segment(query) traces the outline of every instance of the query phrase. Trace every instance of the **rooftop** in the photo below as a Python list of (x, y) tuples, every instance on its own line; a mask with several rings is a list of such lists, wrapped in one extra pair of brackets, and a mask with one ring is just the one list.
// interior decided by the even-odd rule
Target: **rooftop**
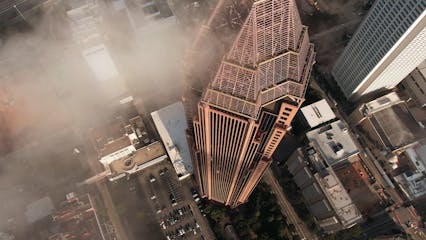
[(391, 93), (385, 95), (367, 103), (363, 104), (361, 108), (361, 111), (363, 111), (364, 115), (368, 115), (380, 110), (388, 107), (394, 104), (402, 102), (402, 101), (399, 97), (395, 92), (391, 92)]
[(190, 175), (193, 171), (191, 159), (185, 131), (187, 127), (184, 109), (182, 102), (177, 102), (152, 113), (151, 114), (155, 125), (163, 142), (167, 152), (179, 178), (180, 179), (184, 178)]
[(152, 142), (149, 138), (145, 125), (141, 117), (137, 115), (133, 117), (133, 115), (123, 110), (115, 120), (107, 124), (91, 129), (90, 136), (93, 144), (98, 153), (100, 158), (106, 157), (110, 155), (126, 148), (132, 147), (133, 151)]
[(359, 151), (355, 143), (350, 135), (349, 131), (344, 125), (342, 121), (338, 120), (325, 126), (311, 131), (306, 134), (307, 137), (317, 151), (321, 153), (322, 158), (324, 159), (329, 166), (333, 166), (338, 163), (347, 159), (351, 156), (358, 154)]
[(401, 175), (396, 176), (396, 180), (403, 186), (404, 190), (410, 198), (414, 199), (422, 196), (426, 194), (426, 167), (425, 169), (426, 161), (426, 143), (421, 143), (407, 149), (406, 150), (404, 155), (400, 155), (398, 159), (400, 162), (404, 162), (405, 158), (407, 158), (409, 167), (401, 166), (405, 170)]
[(131, 156), (127, 158), (123, 158), (115, 161), (110, 164), (110, 168), (113, 176), (116, 176), (122, 174), (130, 174), (141, 170), (147, 166), (149, 162), (153, 161), (154, 164), (167, 158), (166, 153), (162, 144), (158, 141), (146, 146), (139, 149)]
[(301, 111), (306, 120), (311, 128), (315, 127), (321, 124), (336, 118), (336, 117), (333, 111), (325, 99), (323, 99), (307, 106), (301, 108)]
[(126, 148), (130, 146), (132, 146), (132, 142), (130, 140), (128, 136), (123, 136), (121, 137), (113, 140), (105, 144), (103, 148), (101, 149), (100, 150), (100, 155), (103, 156), (107, 156), (124, 148)]
[(322, 178), (318, 178), (318, 182), (323, 190), (327, 198), (342, 222), (345, 226), (353, 224), (362, 219), (362, 216), (358, 209), (352, 201), (347, 192), (335, 174), (331, 169), (328, 175)]
[(416, 121), (409, 111), (404, 101), (387, 107), (373, 113), (370, 120), (378, 133), (383, 140), (386, 146), (390, 148), (392, 151), (408, 145), (414, 142), (419, 139), (424, 138), (426, 133), (425, 129), (420, 126)]
[[(104, 240), (104, 234), (94, 207), (91, 198), (88, 194), (79, 196), (74, 193), (67, 194), (67, 199), (61, 203), (60, 209), (52, 215), (54, 222), (56, 222), (58, 226), (56, 233), (49, 237), (50, 240), (63, 239), (81, 239)], [(68, 238), (61, 238), (65, 236)]]
[(117, 78), (119, 74), (115, 64), (107, 48), (104, 44), (98, 44), (93, 46), (86, 48), (82, 51), (83, 56), (93, 71), (98, 81), (106, 81), (111, 80)]

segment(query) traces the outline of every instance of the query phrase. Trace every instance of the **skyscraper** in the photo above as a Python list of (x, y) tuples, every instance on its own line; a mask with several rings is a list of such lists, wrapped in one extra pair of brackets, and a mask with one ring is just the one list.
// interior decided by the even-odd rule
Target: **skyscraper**
[(395, 86), (426, 58), (426, 0), (378, 0), (374, 5), (340, 57), (337, 61), (333, 69), (332, 74), (340, 87), (347, 98), (355, 99), (360, 96), (383, 89), (389, 89)]
[[(313, 45), (309, 43), (307, 27), (302, 25), (295, 2), (291, 0), (252, 0), (250, 1), (219, 1), (197, 37), (187, 68), (187, 90), (184, 99), (190, 125), (188, 133), (193, 155), (194, 173), (202, 194), (209, 199), (234, 207), (247, 201), (250, 194), (271, 162), (272, 154), (284, 136), (288, 127), (303, 101), (315, 55)], [(213, 47), (208, 51), (204, 50), (209, 46)]]

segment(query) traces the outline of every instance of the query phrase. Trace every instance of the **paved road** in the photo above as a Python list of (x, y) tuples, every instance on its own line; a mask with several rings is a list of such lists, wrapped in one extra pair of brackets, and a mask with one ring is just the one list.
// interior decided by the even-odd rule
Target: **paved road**
[(294, 209), (285, 196), (280, 185), (274, 176), (270, 168), (268, 168), (263, 176), (263, 180), (271, 187), (273, 191), (276, 195), (282, 211), (283, 215), (287, 216), (289, 223), (294, 225), (298, 234), (302, 239), (309, 240), (319, 239), (311, 233), (305, 224), (298, 216)]
[[(116, 235), (119, 240), (130, 240), (127, 235), (115, 207), (113, 200), (106, 183), (104, 182), (98, 182), (96, 185), (101, 195), (110, 220), (115, 230)], [(88, 150), (87, 156), (89, 165), (95, 175), (104, 171), (98, 161), (95, 153)], [(90, 146), (90, 143), (88, 141), (87, 146)]]
[(109, 218), (115, 230), (116, 235), (118, 239), (119, 240), (130, 240), (126, 234), (126, 233), (120, 219), (115, 207), (113, 200), (107, 187), (106, 183), (102, 182), (101, 182), (97, 184), (97, 186), (102, 196), (102, 198), (104, 202), (105, 207), (106, 207)]

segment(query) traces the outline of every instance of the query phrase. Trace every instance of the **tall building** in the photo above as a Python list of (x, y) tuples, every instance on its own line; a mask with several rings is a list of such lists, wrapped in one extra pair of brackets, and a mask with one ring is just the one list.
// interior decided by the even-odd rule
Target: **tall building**
[(332, 71), (333, 76), (347, 98), (351, 99), (355, 99), (362, 95), (385, 89), (393, 88), (426, 58), (426, 0), (378, 0), (374, 5), (340, 57), (337, 61)]
[[(188, 132), (190, 145), (193, 151), (194, 173), (202, 194), (209, 199), (235, 207), (245, 202), (259, 181), (262, 175), (271, 162), (271, 157), (303, 101), (315, 55), (313, 45), (309, 43), (307, 26), (302, 26), (295, 1), (291, 0), (253, 0), (251, 1), (219, 1), (210, 17), (202, 28), (195, 42), (186, 75), (187, 90), (184, 99), (190, 127)], [(206, 46), (218, 47), (206, 51)]]

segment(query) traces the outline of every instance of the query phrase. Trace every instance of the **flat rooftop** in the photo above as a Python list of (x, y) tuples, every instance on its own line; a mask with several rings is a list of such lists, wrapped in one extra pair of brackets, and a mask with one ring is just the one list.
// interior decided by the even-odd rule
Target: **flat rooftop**
[(122, 149), (127, 147), (132, 146), (132, 142), (130, 140), (128, 136), (123, 136), (119, 138), (109, 142), (106, 144), (105, 144), (104, 148), (100, 149), (100, 155), (102, 156), (106, 156)]
[(321, 187), (330, 203), (335, 210), (336, 214), (337, 214), (344, 225), (350, 225), (362, 219), (362, 216), (358, 209), (355, 205), (347, 192), (332, 170), (330, 170), (328, 175), (322, 178), (318, 179)]
[(146, 146), (141, 148), (136, 151), (133, 156), (114, 161), (110, 164), (110, 168), (113, 176), (122, 174), (123, 173), (132, 173), (137, 171), (143, 169), (145, 165), (151, 161), (161, 161), (166, 159), (167, 157), (166, 153), (162, 144), (158, 141)]
[(152, 118), (167, 152), (179, 178), (181, 179), (191, 175), (193, 171), (191, 158), (185, 132), (187, 127), (184, 108), (182, 103), (180, 101), (151, 113)]
[(364, 110), (364, 114), (370, 114), (380, 110), (388, 107), (392, 105), (403, 101), (399, 98), (399, 97), (395, 92), (391, 92), (391, 93), (385, 95), (367, 103), (363, 105)]
[(57, 233), (51, 236), (49, 239), (80, 239), (103, 240), (104, 239), (103, 231), (98, 218), (95, 207), (92, 203), (92, 200), (89, 194), (86, 194), (78, 196), (73, 193), (67, 194), (67, 199), (60, 204), (60, 208), (51, 216), (56, 224)]
[(313, 144), (314, 148), (318, 151), (329, 166), (333, 166), (338, 163), (347, 159), (351, 156), (358, 154), (359, 151), (355, 143), (350, 135), (349, 131), (344, 125), (342, 121), (339, 120), (334, 122), (320, 128), (311, 131), (306, 134), (309, 141)]
[(420, 126), (409, 111), (407, 106), (406, 106), (405, 102), (399, 102), (401, 103), (394, 104), (388, 107), (372, 113), (372, 117), (369, 119), (385, 143), (385, 145), (391, 149), (391, 150), (395, 150), (408, 145), (426, 136), (426, 132), (425, 129), (420, 127)]
[(315, 127), (321, 124), (336, 118), (336, 117), (333, 111), (325, 99), (323, 99), (307, 106), (301, 108), (301, 112), (311, 128)]

